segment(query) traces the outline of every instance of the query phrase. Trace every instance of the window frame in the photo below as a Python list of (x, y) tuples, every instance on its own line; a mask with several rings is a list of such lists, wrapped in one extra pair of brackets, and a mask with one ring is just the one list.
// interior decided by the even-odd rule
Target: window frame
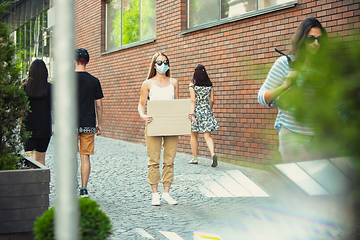
[[(106, 3), (105, 6), (105, 19), (104, 17), (105, 22), (105, 26), (104, 47), (104, 52), (100, 53), (100, 55), (104, 55), (119, 51), (125, 49), (131, 48), (153, 42), (156, 40), (156, 33), (155, 33), (155, 37), (146, 39), (123, 45), (109, 49), (107, 49), (108, 41), (108, 30), (107, 26), (108, 18), (107, 12), (108, 4), (110, 3)], [(141, 15), (142, 1), (138, 0), (139, 2), (139, 39), (141, 39)], [(121, 9), (121, 19), (123, 19), (123, 9)], [(121, 33), (123, 30), (123, 24), (121, 24)], [(121, 44), (123, 44), (123, 38), (121, 38)], [(155, 6), (155, 16), (156, 14), (156, 4)], [(155, 30), (156, 32), (156, 21), (155, 23)]]
[[(285, 9), (291, 8), (297, 5), (299, 0), (295, 0), (285, 3), (254, 10), (237, 16), (224, 18), (206, 23), (198, 25), (194, 27), (189, 28), (189, 0), (186, 0), (186, 30), (179, 32), (179, 34), (185, 34), (197, 31), (204, 29), (210, 28), (224, 24), (233, 22), (265, 14)], [(221, 3), (219, 1), (218, 3), (218, 11), (221, 11), (220, 7)], [(256, 8), (258, 8), (258, 1), (260, 0), (256, 0)]]

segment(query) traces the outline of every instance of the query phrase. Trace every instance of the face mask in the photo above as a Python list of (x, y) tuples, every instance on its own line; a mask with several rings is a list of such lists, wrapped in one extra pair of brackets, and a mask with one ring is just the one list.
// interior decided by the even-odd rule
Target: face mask
[(164, 74), (169, 70), (169, 66), (165, 64), (160, 65), (162, 66), (158, 66), (158, 64), (156, 69), (160, 74)]

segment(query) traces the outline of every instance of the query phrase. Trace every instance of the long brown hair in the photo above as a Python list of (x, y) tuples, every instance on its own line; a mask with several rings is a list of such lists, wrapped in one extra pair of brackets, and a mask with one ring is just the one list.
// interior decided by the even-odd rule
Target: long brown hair
[(43, 60), (39, 59), (35, 59), (32, 63), (29, 70), (28, 80), (25, 86), (25, 91), (28, 96), (32, 98), (42, 98), (49, 95), (49, 91), (47, 82), (48, 78), (48, 71), (46, 65)]
[(299, 65), (303, 64), (303, 62), (305, 58), (304, 54), (306, 53), (305, 48), (305, 40), (307, 35), (311, 28), (316, 27), (320, 29), (322, 34), (321, 36), (322, 40), (322, 42), (320, 45), (319, 53), (323, 50), (327, 42), (328, 37), (326, 31), (319, 21), (315, 18), (311, 17), (312, 18), (307, 18), (301, 22), (293, 36), (291, 40), (291, 48), (290, 52), (294, 57), (295, 62)]
[(168, 59), (169, 64), (169, 68), (167, 72), (166, 71), (166, 76), (169, 77), (170, 77), (170, 62), (168, 58), (165, 54), (161, 52), (158, 52), (153, 55), (149, 70), (147, 79), (150, 79), (156, 75), (156, 72), (155, 65), (157, 57), (162, 56), (166, 57), (167, 61)]

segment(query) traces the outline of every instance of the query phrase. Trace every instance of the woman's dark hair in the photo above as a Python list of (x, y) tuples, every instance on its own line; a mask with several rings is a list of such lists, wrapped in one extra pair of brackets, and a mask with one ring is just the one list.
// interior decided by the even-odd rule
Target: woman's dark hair
[(32, 63), (29, 70), (28, 80), (25, 86), (25, 91), (28, 96), (32, 98), (42, 98), (46, 96), (48, 96), (49, 92), (47, 81), (48, 77), (48, 71), (46, 65), (43, 60), (39, 59), (35, 59)]
[(194, 74), (192, 79), (192, 83), (193, 83), (197, 86), (212, 86), (212, 83), (208, 76), (208, 75), (204, 66), (200, 64), (195, 68)]
[(294, 60), (301, 65), (304, 62), (305, 58), (306, 51), (305, 50), (305, 40), (307, 36), (307, 35), (311, 28), (316, 27), (320, 29), (322, 34), (321, 37), (321, 42), (319, 51), (320, 53), (323, 48), (324, 50), (324, 45), (326, 45), (328, 37), (326, 31), (319, 21), (312, 17), (311, 18), (307, 18), (302, 21), (296, 30), (296, 31), (293, 36), (291, 42), (292, 46), (291, 47), (290, 54), (294, 55)]
[(150, 64), (150, 68), (149, 70), (147, 79), (150, 79), (156, 75), (156, 72), (155, 65), (157, 57), (162, 56), (166, 57), (167, 61), (168, 59), (169, 64), (169, 68), (166, 73), (165, 75), (168, 77), (170, 77), (170, 62), (168, 58), (165, 54), (161, 52), (158, 52), (153, 55), (152, 60)]

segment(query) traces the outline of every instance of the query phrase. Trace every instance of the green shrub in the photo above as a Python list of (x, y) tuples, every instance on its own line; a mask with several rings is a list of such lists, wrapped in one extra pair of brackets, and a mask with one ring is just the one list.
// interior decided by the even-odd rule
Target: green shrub
[(0, 157), (0, 170), (13, 170), (18, 169), (17, 162), (18, 164), (18, 156), (14, 155), (5, 155)]
[[(21, 86), (20, 80), (18, 76), (19, 70), (14, 60), (15, 52), (15, 48), (13, 43), (10, 39), (8, 26), (4, 23), (0, 21), (0, 170), (4, 170), (17, 169), (16, 165), (20, 158), (19, 154), (23, 148), (22, 143), (29, 135), (24, 131), (20, 131), (18, 118), (19, 119), (26, 117), (27, 111), (29, 110), (28, 99), (25, 92)], [(5, 6), (7, 5), (2, 3), (0, 6), (0, 16), (4, 13)]]
[(54, 239), (54, 228), (53, 224), (54, 220), (54, 213), (55, 209), (54, 206), (43, 213), (43, 215), (37, 218), (36, 223), (35, 221), (34, 231), (36, 235), (35, 239), (38, 240), (50, 240)]
[(305, 76), (302, 89), (297, 95), (289, 96), (288, 101), (294, 103), (293, 114), (297, 121), (302, 122), (311, 127), (315, 134), (321, 139), (317, 147), (325, 149), (339, 156), (350, 156), (354, 157), (354, 163), (360, 167), (360, 153), (359, 149), (360, 139), (360, 56), (360, 45), (359, 47), (360, 33), (352, 36), (353, 40), (344, 42), (342, 39), (333, 38), (328, 50), (325, 55), (316, 56), (312, 61), (320, 64), (317, 70), (309, 73), (298, 71)]
[[(85, 240), (100, 239), (106, 239), (107, 236), (112, 226), (109, 217), (100, 209), (97, 202), (88, 198), (79, 198), (80, 219), (80, 223), (81, 239)], [(35, 240), (50, 240), (54, 239), (54, 217), (55, 207), (53, 207), (48, 210), (44, 212), (42, 216), (38, 217), (35, 223), (34, 230), (36, 235)]]

